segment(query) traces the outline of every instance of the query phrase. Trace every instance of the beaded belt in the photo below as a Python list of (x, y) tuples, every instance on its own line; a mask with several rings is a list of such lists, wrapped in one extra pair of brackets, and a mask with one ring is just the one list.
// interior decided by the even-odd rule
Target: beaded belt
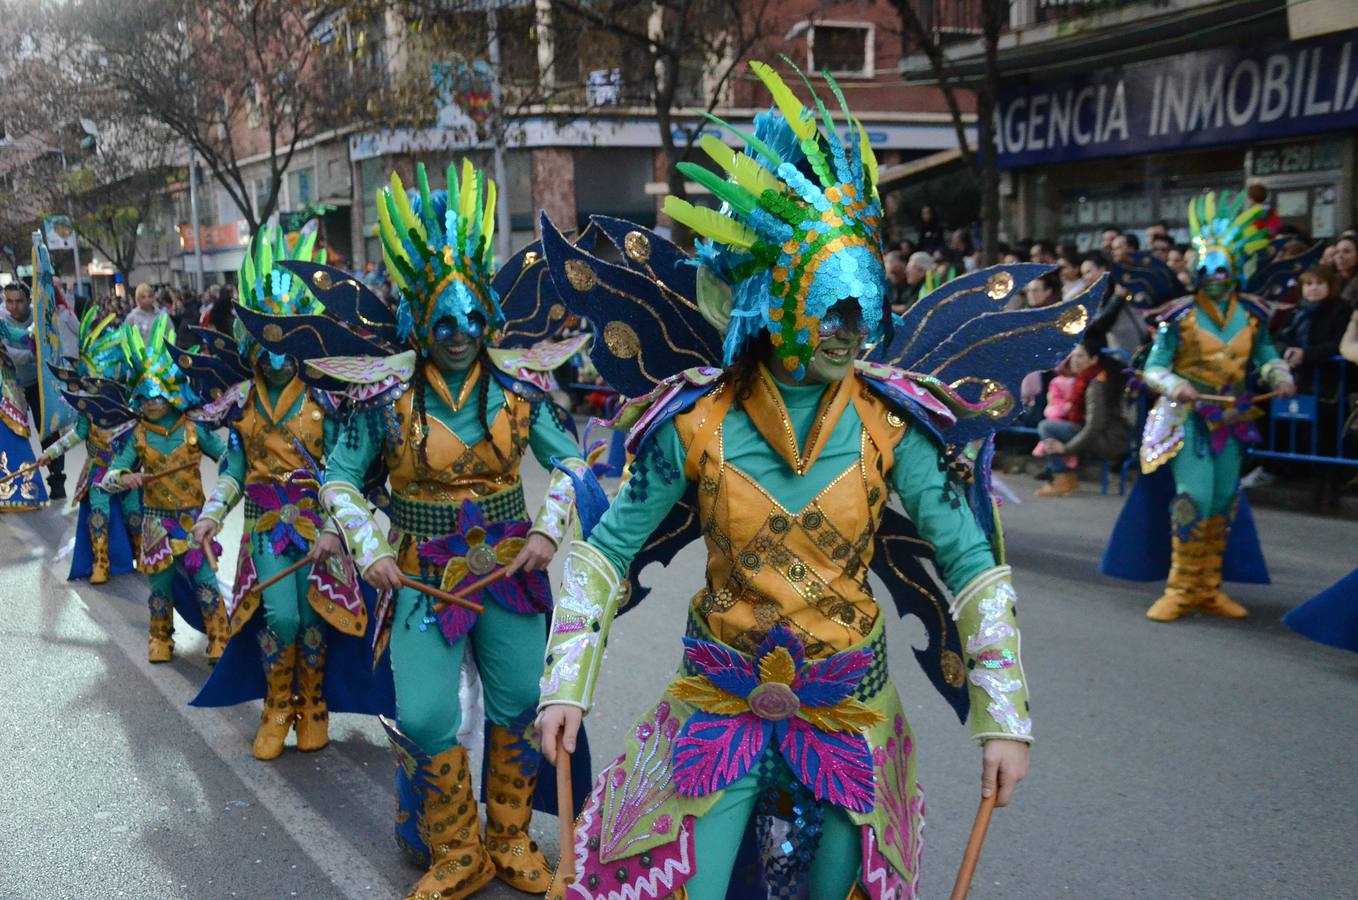
[[(456, 533), (462, 502), (442, 501), (432, 502), (413, 499), (393, 492), (388, 512), (393, 526), (404, 533), (424, 537), (437, 537)], [(527, 520), (527, 511), (521, 482), (508, 489), (474, 500), (467, 501), (479, 506), (487, 524)]]
[(195, 506), (178, 509), (171, 509), (149, 506), (145, 506), (142, 511), (143, 518), (160, 519), (168, 519), (179, 520), (182, 515), (186, 513), (192, 513), (196, 517), (199, 508)]
[[(872, 659), (869, 669), (853, 692), (853, 697), (865, 703), (887, 687), (889, 677), (885, 631), (880, 615), (869, 636), (845, 651), (866, 648), (872, 650)], [(733, 648), (716, 638), (702, 621), (696, 617), (690, 607), (685, 637), (722, 644), (730, 651), (748, 659), (753, 657)], [(692, 666), (686, 654), (682, 658), (680, 668), (683, 675), (690, 676), (702, 674), (697, 668)]]
[(248, 520), (258, 520), (264, 513), (269, 511), (257, 503), (248, 496), (243, 498), (243, 506), (244, 518)]

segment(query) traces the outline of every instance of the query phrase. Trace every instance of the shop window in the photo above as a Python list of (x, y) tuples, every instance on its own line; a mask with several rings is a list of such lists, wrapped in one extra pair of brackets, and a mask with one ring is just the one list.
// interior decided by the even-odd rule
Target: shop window
[(818, 22), (811, 25), (807, 35), (808, 68), (814, 72), (827, 71), (838, 77), (856, 77), (871, 78), (875, 72), (874, 45), (874, 26), (867, 24), (832, 22)]

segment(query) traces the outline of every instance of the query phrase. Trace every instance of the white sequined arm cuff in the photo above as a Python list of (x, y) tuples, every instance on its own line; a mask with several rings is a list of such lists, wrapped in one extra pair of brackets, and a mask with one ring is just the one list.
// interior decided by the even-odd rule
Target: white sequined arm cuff
[(236, 480), (229, 476), (220, 476), (210, 496), (206, 501), (199, 516), (199, 521), (208, 520), (220, 527), (226, 517), (239, 501), (242, 495), (242, 488)]
[(1152, 367), (1145, 370), (1143, 376), (1146, 384), (1158, 393), (1169, 397), (1180, 386), (1189, 383), (1184, 377), (1174, 374), (1169, 368)]
[[(559, 547), (566, 541), (579, 538), (578, 518), (575, 514), (575, 491), (571, 475), (559, 469), (553, 470), (542, 505), (533, 521), (529, 534), (542, 534)], [(558, 462), (558, 466), (566, 466), (581, 476), (589, 465), (582, 459), (566, 459)]]
[(981, 741), (998, 738), (1032, 742), (1032, 733), (1027, 686), (1020, 655), (1020, 635), (1015, 616), (1015, 596), (1009, 566), (999, 566), (985, 571), (971, 580), (956, 597), (951, 611), (958, 627), (967, 665), (972, 737)]
[(562, 586), (555, 605), (546, 652), (544, 674), (540, 684), (539, 709), (553, 704), (570, 705), (589, 711), (609, 629), (625, 590), (615, 568), (601, 552), (586, 542), (573, 541), (563, 568)]
[(62, 456), (83, 441), (75, 428), (71, 428), (63, 432), (59, 439), (48, 446), (42, 453), (54, 460)]
[(1260, 369), (1260, 375), (1263, 381), (1270, 387), (1275, 388), (1283, 384), (1293, 384), (1294, 380), (1291, 370), (1285, 361), (1279, 358), (1268, 360)]
[(319, 498), (327, 516), (333, 519), (357, 567), (363, 574), (381, 558), (395, 558), (396, 554), (382, 534), (369, 506), (360, 489), (345, 481), (326, 482), (321, 488)]
[(123, 482), (123, 478), (132, 473), (127, 469), (109, 468), (99, 482), (98, 487), (106, 493), (114, 494), (124, 492), (129, 489)]

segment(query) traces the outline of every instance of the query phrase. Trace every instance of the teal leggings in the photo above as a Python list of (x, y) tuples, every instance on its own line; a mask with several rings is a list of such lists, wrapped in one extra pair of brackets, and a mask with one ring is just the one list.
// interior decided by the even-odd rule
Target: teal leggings
[[(310, 566), (305, 566), (264, 591), (262, 598), (263, 613), (266, 625), (285, 645), (295, 643), (300, 632), (303, 628), (321, 621), (321, 617), (314, 611), (308, 599)], [(299, 559), (301, 554), (290, 553), (275, 557), (271, 549), (257, 542), (252, 548), (253, 558), (259, 583), (266, 581)]]
[[(87, 498), (90, 505), (91, 512), (100, 512), (105, 516), (106, 520), (110, 513), (111, 503), (111, 495), (92, 486), (87, 493)], [(140, 498), (140, 491), (124, 491), (119, 497), (120, 506), (125, 520), (129, 517), (140, 513), (141, 509)]]
[(1194, 501), (1201, 516), (1205, 518), (1226, 513), (1237, 493), (1243, 456), (1243, 446), (1232, 437), (1219, 454), (1213, 455), (1210, 451), (1206, 430), (1196, 415), (1191, 415), (1185, 425), (1185, 445), (1170, 462), (1177, 494), (1187, 493)]
[[(205, 616), (215, 609), (220, 600), (219, 589), (215, 572), (205, 563), (189, 577), (196, 587), (197, 601)], [(183, 556), (176, 557), (174, 565), (160, 572), (148, 575), (153, 597), (158, 593), (173, 602), (173, 584), (176, 572), (183, 569)]]
[(426, 607), (424, 595), (406, 586), (398, 594), (392, 621), (390, 645), (398, 721), (402, 730), (424, 751), (434, 756), (457, 745), (457, 733), (462, 721), (458, 691), (461, 666), (468, 637), (474, 646), (488, 720), (495, 725), (507, 726), (539, 701), (539, 683), (546, 642), (546, 626), (544, 613), (522, 615), (508, 611), (495, 602), (488, 602), (467, 637), (450, 644), (435, 623), (419, 631)]
[[(726, 896), (736, 855), (763, 785), (767, 784), (770, 773), (790, 784), (793, 774), (772, 746), (751, 772), (728, 787), (712, 809), (697, 820), (695, 831), (695, 856), (698, 870), (686, 884), (689, 900), (723, 900)], [(841, 808), (822, 803), (824, 817), (822, 835), (810, 871), (809, 896), (818, 900), (841, 900), (846, 899), (859, 876), (861, 853), (861, 828), (853, 823)]]

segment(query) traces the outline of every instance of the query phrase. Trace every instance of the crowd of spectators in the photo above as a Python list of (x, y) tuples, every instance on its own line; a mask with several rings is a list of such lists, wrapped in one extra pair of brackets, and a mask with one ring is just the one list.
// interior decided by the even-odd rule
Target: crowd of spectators
[[(1128, 302), (1127, 291), (1113, 284), (1099, 300), (1094, 323), (1080, 346), (1057, 369), (1032, 375), (1025, 382), (1025, 410), (1019, 426), (1038, 431), (1039, 478), (1051, 482), (1039, 490), (1039, 496), (1063, 496), (1077, 491), (1080, 460), (1118, 462), (1134, 452), (1142, 404), (1123, 390), (1148, 350), (1162, 309), (1139, 309)], [(1317, 413), (1292, 434), (1291, 447), (1310, 455), (1313, 428), (1317, 457), (1358, 457), (1358, 260), (1358, 231), (1350, 229), (1327, 243), (1318, 262), (1301, 273), (1281, 295), (1269, 298), (1268, 336), (1293, 371), (1301, 393), (1316, 397)], [(1008, 309), (1038, 308), (1075, 297), (1109, 271), (1144, 250), (1165, 263), (1181, 283), (1183, 296), (1193, 292), (1195, 255), (1190, 245), (1177, 242), (1164, 222), (1142, 229), (1103, 228), (1098, 246), (1082, 252), (1070, 243), (1034, 238), (998, 245), (1000, 263), (1034, 262), (1057, 266), (1055, 270), (1029, 283), (1011, 299)], [(885, 259), (892, 310), (902, 313), (940, 282), (983, 266), (969, 229), (948, 230), (929, 206), (922, 209), (912, 238), (893, 243)], [(1266, 206), (1260, 220), (1274, 237), (1272, 253), (1289, 258), (1311, 252), (1314, 242)], [(1334, 510), (1348, 468), (1319, 462), (1314, 467), (1317, 505), (1324, 510)], [(1261, 206), (1268, 197), (1260, 185), (1251, 185), (1249, 197)]]

